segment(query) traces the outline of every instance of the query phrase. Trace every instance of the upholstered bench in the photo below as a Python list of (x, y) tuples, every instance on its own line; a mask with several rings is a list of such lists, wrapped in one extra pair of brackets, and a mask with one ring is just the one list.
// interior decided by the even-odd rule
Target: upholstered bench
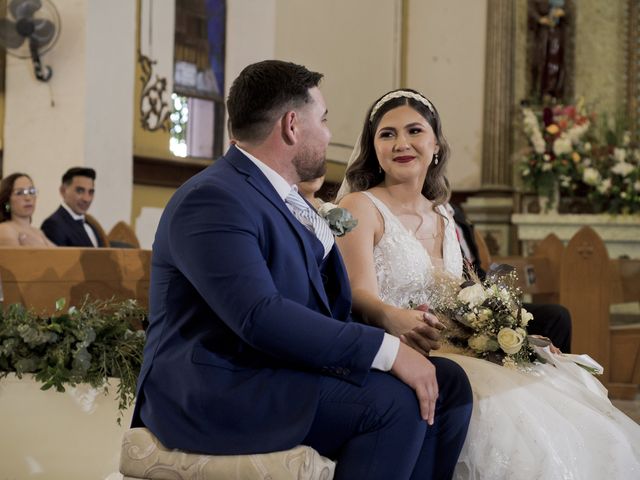
[(213, 456), (188, 453), (165, 448), (151, 432), (144, 428), (133, 428), (126, 432), (123, 439), (120, 461), (120, 471), (126, 480), (255, 480), (259, 479), (282, 480), (332, 480), (336, 465), (330, 460), (319, 455), (314, 449), (302, 445), (287, 451), (260, 454), (229, 456)]

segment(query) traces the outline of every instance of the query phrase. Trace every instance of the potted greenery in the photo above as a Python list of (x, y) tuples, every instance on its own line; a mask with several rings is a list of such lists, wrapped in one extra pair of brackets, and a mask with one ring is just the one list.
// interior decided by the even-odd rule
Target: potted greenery
[(5, 311), (0, 312), (0, 379), (13, 372), (19, 379), (24, 374), (32, 374), (36, 380), (42, 383), (42, 390), (53, 388), (64, 393), (66, 385), (72, 387), (84, 383), (108, 393), (110, 377), (118, 377), (117, 395), (119, 412), (118, 425), (124, 411), (134, 403), (137, 377), (142, 363), (142, 354), (145, 338), (142, 326), (146, 319), (146, 311), (133, 300), (91, 300), (87, 298), (81, 305), (64, 311), (64, 299), (56, 302), (56, 314), (49, 316), (41, 316), (19, 304), (9, 306)]

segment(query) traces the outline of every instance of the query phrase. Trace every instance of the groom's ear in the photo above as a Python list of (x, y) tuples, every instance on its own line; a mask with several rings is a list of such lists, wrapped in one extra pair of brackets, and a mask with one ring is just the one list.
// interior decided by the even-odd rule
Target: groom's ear
[(281, 131), (283, 139), (287, 145), (291, 145), (295, 144), (297, 140), (298, 128), (298, 122), (299, 118), (295, 111), (288, 111), (281, 117)]

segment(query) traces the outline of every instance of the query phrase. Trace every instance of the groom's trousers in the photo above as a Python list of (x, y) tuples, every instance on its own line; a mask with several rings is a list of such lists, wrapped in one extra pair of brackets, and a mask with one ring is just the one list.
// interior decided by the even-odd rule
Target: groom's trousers
[(387, 372), (371, 371), (364, 385), (357, 386), (333, 377), (324, 377), (317, 415), (303, 444), (313, 447), (321, 454), (337, 461), (334, 480), (445, 479), (451, 478), (466, 436), (472, 408), (472, 392), (466, 375), (460, 367), (449, 359), (432, 357), (439, 387), (439, 395), (436, 406), (434, 425), (430, 426), (421, 418), (417, 399), (414, 390)]

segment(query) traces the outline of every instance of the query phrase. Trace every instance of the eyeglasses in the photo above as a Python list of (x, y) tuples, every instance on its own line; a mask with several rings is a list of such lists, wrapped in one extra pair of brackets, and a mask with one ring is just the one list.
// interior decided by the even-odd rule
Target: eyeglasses
[(28, 187), (30, 188), (17, 189), (12, 192), (17, 196), (24, 196), (28, 195), (37, 196), (38, 192), (38, 190), (34, 187)]

